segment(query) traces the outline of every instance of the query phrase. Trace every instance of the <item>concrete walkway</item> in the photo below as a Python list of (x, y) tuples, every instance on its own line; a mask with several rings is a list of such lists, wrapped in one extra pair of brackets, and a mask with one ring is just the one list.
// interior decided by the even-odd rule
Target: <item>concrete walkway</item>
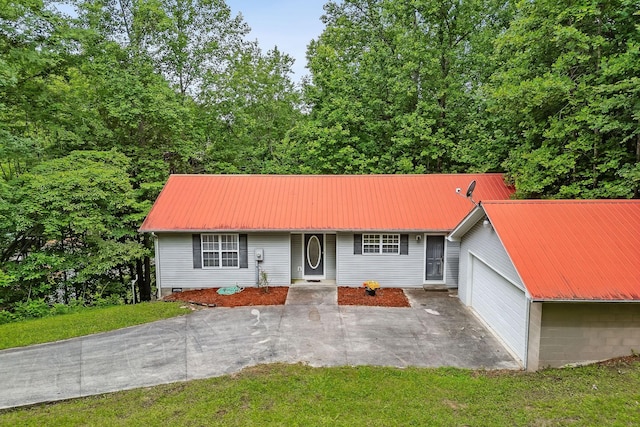
[(402, 367), (413, 366), (428, 367), (451, 366), (466, 368), (505, 369), (521, 369), (519, 365), (502, 346), (462, 305), (458, 299), (445, 293), (407, 290), (412, 308), (387, 308), (352, 306), (337, 306), (337, 287), (310, 287), (291, 287), (285, 306), (269, 306), (207, 309), (184, 316), (115, 331), (47, 344), (0, 351), (0, 408), (79, 397), (127, 389), (229, 374), (257, 364), (280, 362), (291, 363), (303, 362), (313, 366), (374, 365)]

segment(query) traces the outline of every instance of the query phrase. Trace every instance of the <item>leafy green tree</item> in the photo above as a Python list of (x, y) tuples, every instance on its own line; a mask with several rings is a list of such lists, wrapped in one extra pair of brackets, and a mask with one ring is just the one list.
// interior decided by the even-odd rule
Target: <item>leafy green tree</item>
[[(327, 14), (323, 17), (326, 27), (320, 38), (309, 45), (308, 55), (311, 80), (305, 89), (305, 99), (311, 110), (310, 119), (292, 130), (289, 136), (300, 157), (307, 160), (301, 166), (304, 171), (362, 173), (376, 172), (395, 173), (452, 171), (469, 168), (469, 161), (487, 158), (476, 151), (484, 146), (477, 143), (480, 134), (487, 131), (482, 113), (485, 98), (481, 90), (492, 70), (487, 58), (491, 50), (491, 39), (506, 27), (511, 12), (507, 3), (487, 0), (455, 1), (347, 0), (343, 2), (329, 2), (325, 7)], [(497, 162), (486, 162), (477, 169), (487, 170), (498, 166)]]
[(249, 33), (249, 28), (240, 15), (232, 16), (230, 9), (223, 0), (160, 0), (159, 6), (166, 17), (153, 41), (154, 58), (160, 68), (170, 81), (174, 83), (182, 97), (190, 94), (195, 97), (199, 96), (204, 75), (215, 73), (224, 73), (234, 52), (242, 50), (245, 43), (244, 37)]
[(507, 32), (497, 40), (497, 58), (501, 66), (493, 77), (491, 92), (492, 106), (490, 112), (498, 118), (501, 131), (500, 145), (511, 150), (504, 164), (521, 197), (600, 198), (639, 197), (640, 132), (638, 109), (640, 74), (638, 2), (625, 0), (572, 2), (543, 0), (519, 3), (518, 15)]
[(225, 71), (220, 73), (209, 73), (205, 76), (200, 106), (202, 112), (199, 120), (206, 125), (207, 143), (204, 162), (206, 171), (216, 173), (270, 173), (285, 172), (289, 161), (283, 157), (282, 142), (288, 130), (303, 118), (300, 109), (300, 96), (290, 77), (293, 60), (276, 48), (263, 55), (255, 42), (234, 55)]
[(143, 215), (141, 206), (135, 201), (135, 196), (127, 175), (128, 159), (118, 152), (76, 151), (64, 157), (43, 162), (10, 183), (11, 194), (6, 194), (0, 206), (4, 239), (10, 240), (1, 252), (1, 268), (8, 279), (0, 291), (5, 303), (38, 298), (60, 299), (81, 298), (88, 300), (110, 293), (122, 293), (126, 288), (125, 276), (129, 276), (128, 266), (145, 255), (145, 248), (136, 241), (135, 226)]
[[(73, 81), (73, 92), (85, 98), (80, 105), (86, 105), (90, 119), (83, 135), (85, 147), (103, 150), (117, 149), (131, 159), (127, 172), (135, 192), (136, 200), (148, 210), (170, 173), (191, 172), (190, 164), (197, 142), (193, 128), (194, 102), (176, 92), (169, 81), (162, 75), (153, 57), (153, 36), (161, 29), (166, 18), (158, 2), (85, 2), (80, 5), (79, 21), (85, 29), (80, 40), (82, 48)], [(149, 256), (134, 261), (142, 301), (151, 299), (151, 264)], [(151, 242), (147, 235), (137, 237), (141, 243), (150, 248)]]
[(51, 142), (52, 132), (48, 125), (49, 111), (55, 101), (52, 96), (51, 87), (65, 67), (69, 48), (62, 40), (71, 36), (70, 29), (60, 15), (48, 9), (42, 0), (0, 0), (0, 176), (5, 180), (11, 179), (26, 171), (31, 166), (37, 162), (42, 152)]

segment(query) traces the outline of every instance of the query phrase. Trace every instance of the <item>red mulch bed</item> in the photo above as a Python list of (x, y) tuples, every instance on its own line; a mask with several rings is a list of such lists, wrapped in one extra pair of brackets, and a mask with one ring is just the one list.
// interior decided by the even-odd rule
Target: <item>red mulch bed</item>
[[(269, 287), (267, 292), (262, 288), (246, 288), (241, 292), (231, 295), (219, 295), (216, 288), (183, 291), (175, 293), (165, 297), (165, 301), (181, 301), (206, 306), (229, 307), (271, 305), (281, 305), (285, 303), (289, 287)], [(402, 289), (394, 288), (377, 289), (375, 296), (366, 295), (364, 288), (338, 287), (338, 305), (347, 305), (377, 306), (386, 307), (411, 307)]]
[(371, 306), (394, 307), (411, 307), (402, 289), (396, 288), (385, 288), (376, 290), (376, 296), (371, 296), (367, 295), (364, 288), (342, 287), (338, 287), (338, 305), (356, 305)]
[(165, 297), (164, 300), (169, 301), (182, 301), (202, 305), (214, 305), (220, 307), (254, 306), (263, 305), (284, 305), (288, 291), (288, 287), (269, 287), (267, 292), (262, 288), (246, 288), (241, 292), (231, 295), (221, 295), (216, 292), (220, 288), (215, 288), (178, 292)]

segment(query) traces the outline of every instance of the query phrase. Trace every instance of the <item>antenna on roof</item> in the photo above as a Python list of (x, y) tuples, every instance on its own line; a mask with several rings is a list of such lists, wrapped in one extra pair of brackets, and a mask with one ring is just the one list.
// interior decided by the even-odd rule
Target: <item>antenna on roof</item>
[(476, 181), (474, 180), (472, 180), (467, 189), (466, 193), (466, 197), (468, 198), (472, 198), (473, 191), (475, 190), (476, 185)]
[[(464, 197), (468, 198), (475, 206), (479, 206), (477, 205), (479, 204), (474, 201), (472, 196), (476, 186), (476, 181), (472, 180), (468, 186), (466, 191), (464, 195)], [(456, 188), (456, 193), (462, 196), (461, 190), (460, 188)]]
[(473, 192), (475, 189), (476, 185), (476, 181), (474, 180), (472, 180), (469, 185), (466, 192), (466, 196), (475, 206), (479, 206), (478, 205), (473, 199)]

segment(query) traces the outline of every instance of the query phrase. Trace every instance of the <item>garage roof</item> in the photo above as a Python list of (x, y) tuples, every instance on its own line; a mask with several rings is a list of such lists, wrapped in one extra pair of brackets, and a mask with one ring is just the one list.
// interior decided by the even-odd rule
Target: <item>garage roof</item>
[(640, 300), (640, 200), (550, 200), (546, 201), (486, 201), (481, 204), (490, 222), (504, 246), (533, 300)]
[(475, 205), (455, 191), (459, 187), (463, 194), (472, 179), (477, 182), (473, 200), (496, 199), (508, 199), (514, 190), (506, 185), (501, 174), (432, 174), (428, 175), (174, 175), (170, 177), (140, 229), (141, 232), (231, 230), (323, 230), (420, 231), (429, 230), (450, 231)]

